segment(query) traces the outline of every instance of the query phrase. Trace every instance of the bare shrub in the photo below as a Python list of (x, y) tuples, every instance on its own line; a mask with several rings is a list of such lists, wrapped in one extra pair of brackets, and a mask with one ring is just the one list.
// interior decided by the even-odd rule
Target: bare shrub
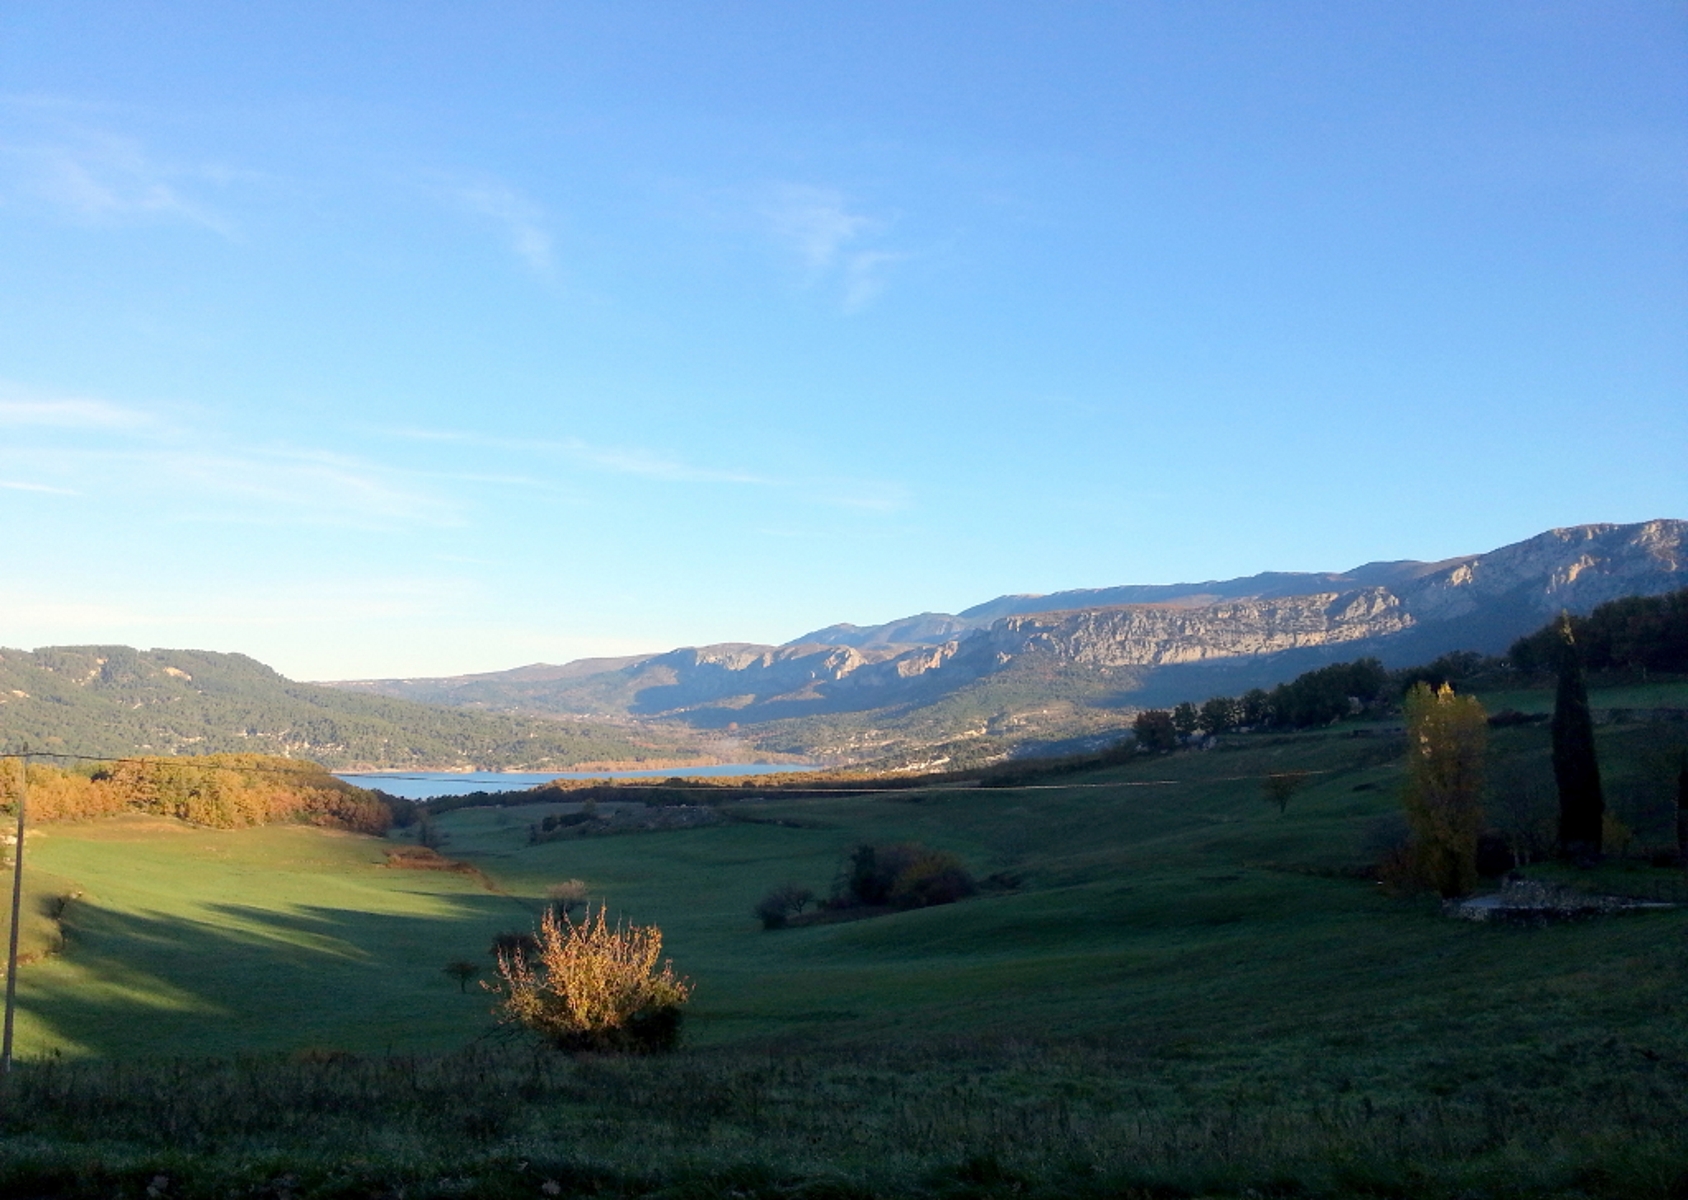
[(503, 931), (493, 937), (488, 953), (499, 959), (507, 957), (525, 956), (530, 957), (538, 953), (540, 943), (538, 939), (531, 934), (519, 931)]
[(762, 921), (764, 929), (774, 929), (783, 928), (792, 916), (800, 913), (815, 898), (812, 890), (787, 882), (770, 890), (754, 908), (753, 913)]
[(486, 986), (502, 998), (497, 1011), (501, 1021), (526, 1027), (557, 1048), (567, 1050), (616, 1050), (648, 1052), (672, 1048), (678, 1041), (682, 1006), (690, 999), (691, 983), (674, 975), (671, 962), (661, 962), (662, 934), (656, 926), (608, 925), (603, 907), (594, 915), (590, 908), (579, 924), (548, 910), (543, 917), (534, 954), (499, 954), (497, 982)]
[(1552, 857), (1557, 841), (1557, 803), (1551, 771), (1545, 762), (1507, 761), (1504, 772), (1487, 794), (1487, 805), (1492, 825), (1504, 836), (1521, 865)]
[(546, 890), (546, 896), (551, 906), (559, 916), (567, 916), (576, 909), (586, 906), (589, 901), (588, 887), (584, 881), (577, 879), (571, 879), (549, 886)]

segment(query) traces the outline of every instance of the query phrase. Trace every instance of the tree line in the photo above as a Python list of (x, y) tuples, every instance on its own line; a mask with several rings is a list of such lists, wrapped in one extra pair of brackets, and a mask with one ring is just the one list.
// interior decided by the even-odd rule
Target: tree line
[(1326, 725), (1343, 718), (1395, 710), (1415, 685), (1423, 683), (1434, 691), (1446, 685), (1480, 679), (1498, 682), (1560, 675), (1565, 653), (1573, 653), (1580, 671), (1688, 672), (1688, 588), (1664, 595), (1628, 597), (1602, 604), (1586, 616), (1564, 615), (1512, 644), (1505, 656), (1488, 656), (1472, 651), (1453, 651), (1425, 664), (1389, 672), (1375, 657), (1334, 664), (1307, 672), (1270, 690), (1256, 688), (1236, 697), (1213, 697), (1199, 705), (1187, 700), (1168, 710), (1148, 710), (1136, 716), (1133, 731), (1138, 749), (1167, 750), (1197, 735), (1214, 735), (1244, 729), (1302, 729)]
[[(145, 757), (67, 768), (31, 761), (27, 768), (29, 817), (33, 821), (83, 820), (132, 812), (175, 818), (203, 826), (226, 829), (280, 823), (299, 823), (377, 835), (385, 833), (394, 821), (390, 807), (377, 795), (340, 780), (316, 764), (272, 756), (246, 754), (179, 758)], [(15, 769), (0, 778), (0, 797), (15, 804), (17, 781)]]

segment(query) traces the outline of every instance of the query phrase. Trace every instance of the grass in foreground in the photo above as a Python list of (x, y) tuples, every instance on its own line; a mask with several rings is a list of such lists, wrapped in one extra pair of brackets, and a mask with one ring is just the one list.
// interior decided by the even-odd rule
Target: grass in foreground
[[(1659, 1197), (1681, 1194), (1682, 1063), (1655, 1063), (1608, 1043), (1567, 1043), (1553, 1048), (1567, 1075), (1560, 1097), (1498, 1079), (1463, 1084), (1422, 1100), (1318, 1080), (1237, 1079), (1204, 1050), (1109, 1042), (930, 1040), (917, 1045), (785, 1054), (700, 1051), (659, 1059), (568, 1057), (511, 1046), (482, 1047), (444, 1057), (33, 1063), (5, 1085), (0, 1190), (69, 1196), (153, 1195), (438, 1196), (1190, 1196)], [(1567, 1101), (1585, 1106), (1579, 1120), (1567, 1121)]]

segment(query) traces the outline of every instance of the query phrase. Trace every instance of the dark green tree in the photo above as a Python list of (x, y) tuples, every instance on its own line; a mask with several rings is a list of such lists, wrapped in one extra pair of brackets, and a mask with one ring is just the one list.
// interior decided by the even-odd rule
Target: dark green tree
[(1676, 788), (1676, 835), (1679, 865), (1688, 867), (1688, 763), (1685, 763), (1677, 775)]
[(1174, 729), (1182, 737), (1193, 736), (1201, 727), (1201, 719), (1199, 711), (1192, 702), (1185, 701), (1178, 704), (1171, 713), (1171, 718)]
[(1246, 691), (1238, 703), (1238, 718), (1240, 725), (1248, 727), (1258, 727), (1269, 723), (1271, 715), (1269, 694), (1259, 687)]
[(1569, 615), (1562, 613), (1555, 652), (1558, 680), (1554, 713), (1551, 726), (1553, 766), (1559, 799), (1558, 841), (1562, 856), (1585, 864), (1599, 857), (1602, 846), (1604, 803), (1582, 660)]
[(1147, 751), (1159, 751), (1175, 749), (1178, 739), (1171, 714), (1163, 710), (1147, 710), (1137, 714), (1133, 723), (1133, 731), (1137, 747)]
[(1239, 722), (1238, 717), (1239, 705), (1237, 701), (1227, 697), (1214, 697), (1205, 702), (1201, 709), (1201, 727), (1208, 733), (1217, 735), (1234, 729)]

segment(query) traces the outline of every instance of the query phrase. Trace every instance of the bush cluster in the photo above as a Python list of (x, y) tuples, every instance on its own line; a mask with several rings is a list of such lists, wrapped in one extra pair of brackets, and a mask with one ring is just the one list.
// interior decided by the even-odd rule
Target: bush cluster
[(860, 906), (908, 909), (945, 904), (973, 895), (978, 886), (959, 858), (950, 852), (931, 849), (916, 842), (884, 845), (859, 845), (851, 852), (835, 886), (831, 905), (838, 908)]

